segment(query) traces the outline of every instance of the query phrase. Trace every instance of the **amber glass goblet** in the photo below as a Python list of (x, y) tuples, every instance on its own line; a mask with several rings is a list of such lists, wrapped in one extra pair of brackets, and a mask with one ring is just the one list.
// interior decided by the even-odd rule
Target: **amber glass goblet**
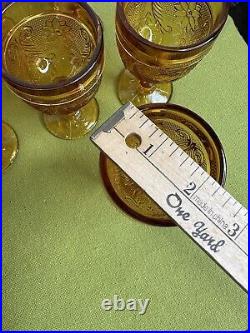
[(99, 112), (98, 105), (94, 97), (99, 87), (101, 81), (104, 63), (103, 40), (103, 29), (99, 18), (86, 3), (70, 2), (13, 2), (3, 9), (2, 14), (3, 37), (2, 42), (2, 58), (3, 76), (9, 87), (14, 93), (30, 105), (44, 113), (44, 121), (47, 128), (55, 136), (65, 139), (71, 139), (81, 137), (91, 130), (97, 121)]
[(225, 2), (118, 2), (116, 13), (116, 34), (118, 49), (122, 60), (126, 69), (120, 74), (118, 85), (118, 95), (120, 100), (123, 104), (129, 101), (138, 106), (139, 105), (150, 103), (165, 103), (169, 101), (172, 93), (172, 82), (188, 74), (209, 51), (223, 27), (228, 15), (229, 4)]
[(11, 126), (4, 122), (2, 122), (2, 171), (4, 171), (12, 164), (15, 159), (17, 155), (18, 149), (18, 140), (15, 132)]

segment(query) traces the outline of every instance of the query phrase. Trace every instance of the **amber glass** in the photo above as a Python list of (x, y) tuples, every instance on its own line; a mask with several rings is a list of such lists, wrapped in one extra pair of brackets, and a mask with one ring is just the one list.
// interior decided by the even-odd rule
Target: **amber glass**
[(94, 97), (101, 82), (104, 61), (102, 25), (98, 17), (86, 3), (68, 2), (15, 2), (8, 5), (2, 12), (2, 26), (3, 30), (2, 41), (2, 50), (3, 58), (2, 62), (3, 76), (9, 87), (14, 93), (30, 105), (44, 113), (44, 120), (48, 130), (57, 137), (68, 139), (81, 137), (94, 127), (97, 121), (99, 112), (98, 105)]
[(15, 159), (17, 155), (18, 149), (18, 140), (15, 132), (11, 126), (4, 122), (2, 122), (2, 171), (4, 171), (12, 164)]
[(116, 33), (118, 49), (126, 70), (120, 74), (118, 85), (118, 93), (120, 100), (123, 104), (129, 101), (138, 106), (147, 103), (165, 103), (169, 101), (172, 93), (172, 82), (188, 74), (209, 51), (227, 19), (229, 4), (224, 2), (118, 2), (116, 14)]
[[(226, 161), (224, 152), (221, 144), (217, 136), (211, 127), (200, 117), (186, 108), (177, 105), (167, 104), (154, 104), (142, 106), (139, 108), (164, 132), (174, 141), (207, 172), (218, 182), (222, 185), (225, 185), (226, 173)], [(137, 219), (151, 224), (165, 226), (173, 226), (175, 225), (171, 218), (129, 177), (113, 162), (101, 152), (100, 159), (100, 168), (102, 177), (105, 187), (115, 203), (127, 213)]]

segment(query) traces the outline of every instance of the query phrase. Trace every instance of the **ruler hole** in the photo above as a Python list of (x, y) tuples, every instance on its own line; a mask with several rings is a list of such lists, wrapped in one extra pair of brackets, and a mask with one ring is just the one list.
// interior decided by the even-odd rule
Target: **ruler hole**
[(127, 135), (125, 139), (125, 142), (128, 147), (134, 149), (138, 148), (141, 144), (142, 140), (140, 136), (141, 135), (139, 135), (135, 133), (130, 133), (132, 134)]

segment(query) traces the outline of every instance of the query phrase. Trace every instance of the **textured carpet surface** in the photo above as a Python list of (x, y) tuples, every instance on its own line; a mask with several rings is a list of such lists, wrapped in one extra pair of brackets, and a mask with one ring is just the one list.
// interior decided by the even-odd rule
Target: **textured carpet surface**
[[(3, 118), (12, 125), (18, 134), (20, 145), (19, 155), (14, 164), (3, 176), (3, 330), (23, 330), (144, 329), (189, 330), (193, 329), (216, 330), (244, 330), (247, 326), (247, 295), (205, 254), (177, 228), (163, 228), (146, 225), (127, 216), (111, 202), (101, 183), (98, 167), (99, 150), (89, 141), (89, 136), (77, 141), (64, 141), (51, 136), (42, 125), (41, 115), (3, 87)], [(228, 175), (226, 187), (238, 200), (247, 206), (247, 47), (234, 26), (232, 20), (228, 19), (225, 28), (208, 56), (186, 77), (174, 83), (174, 94), (171, 102), (185, 106), (196, 112), (210, 123), (223, 143), (228, 163)], [(120, 105), (116, 95), (116, 78), (123, 67), (116, 48), (114, 21), (114, 3), (96, 3), (92, 5), (103, 20), (105, 33), (106, 63), (103, 82), (97, 96), (101, 111), (99, 124), (109, 117)], [(136, 312), (126, 312), (103, 311), (99, 305), (104, 298), (112, 298), (115, 294), (125, 298), (150, 298), (150, 304), (145, 315), (141, 316)]]

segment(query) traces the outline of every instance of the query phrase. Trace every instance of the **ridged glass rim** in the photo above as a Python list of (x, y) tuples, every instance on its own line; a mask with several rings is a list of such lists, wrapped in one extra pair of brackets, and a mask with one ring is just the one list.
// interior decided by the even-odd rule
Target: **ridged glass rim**
[[(102, 24), (99, 18), (92, 8), (86, 3), (82, 2), (77, 2), (89, 15), (93, 22), (97, 32), (97, 43), (94, 51), (88, 65), (77, 74), (66, 80), (65, 81), (52, 84), (40, 85), (28, 83), (27, 81), (20, 80), (14, 76), (5, 71), (2, 65), (2, 72), (3, 78), (11, 84), (12, 83), (18, 86), (26, 89), (35, 90), (51, 90), (65, 88), (75, 83), (80, 80), (84, 79), (84, 77), (87, 77), (92, 70), (96, 63), (100, 54), (103, 43), (103, 29)], [(2, 11), (2, 17), (7, 9), (11, 6), (19, 2), (10, 2)]]
[(208, 133), (215, 145), (218, 150), (220, 161), (220, 167), (221, 173), (218, 182), (223, 188), (226, 182), (227, 172), (227, 165), (226, 158), (223, 146), (218, 136), (214, 130), (208, 122), (195, 112), (183, 106), (176, 104), (169, 103), (165, 104), (166, 103), (150, 103), (152, 104), (147, 104), (137, 107), (143, 112), (148, 111), (156, 109), (161, 109), (164, 111), (169, 109), (178, 113), (182, 114), (186, 114), (201, 124), (202, 126)]
[(139, 34), (136, 31), (129, 23), (124, 12), (123, 7), (123, 3), (125, 2), (117, 2), (117, 13), (120, 17), (122, 23), (129, 32), (130, 33), (143, 44), (158, 50), (172, 52), (185, 52), (193, 50), (204, 46), (216, 38), (216, 37), (223, 27), (226, 21), (228, 16), (228, 12), (230, 8), (230, 3), (226, 2), (220, 2), (222, 3), (224, 7), (223, 14), (223, 18), (218, 26), (214, 29), (212, 33), (211, 33), (200, 41), (200, 42), (195, 43), (182, 47), (171, 47), (157, 44), (148, 40), (144, 38)]

